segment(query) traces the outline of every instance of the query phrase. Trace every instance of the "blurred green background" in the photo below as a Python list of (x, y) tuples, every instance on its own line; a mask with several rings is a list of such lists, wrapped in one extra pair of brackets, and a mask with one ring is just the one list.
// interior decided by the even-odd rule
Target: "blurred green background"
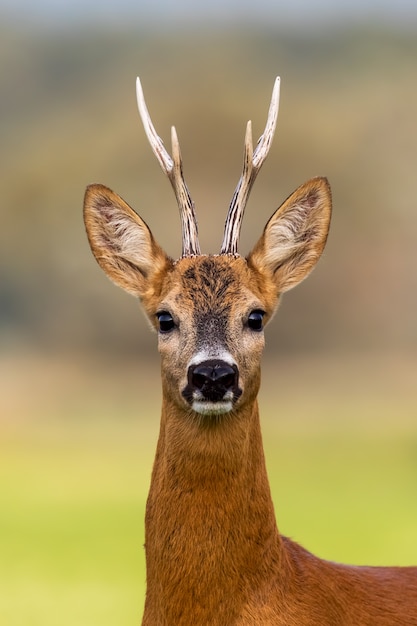
[(262, 133), (275, 75), (282, 77), (280, 116), (275, 141), (251, 196), (243, 224), (242, 252), (248, 252), (272, 212), (293, 189), (313, 175), (327, 175), (333, 187), (334, 217), (324, 258), (308, 281), (287, 296), (268, 330), (261, 397), (261, 411), (272, 490), (280, 529), (322, 557), (354, 563), (417, 564), (417, 210), (415, 197), (417, 152), (417, 12), (406, 0), (383, 12), (366, 2), (329, 8), (326, 1), (285, 3), (258, 2), (255, 8), (230, 0), (210, 6), (165, 2), (135, 5), (127, 0), (114, 4), (41, 2), (36, 8), (23, 0), (0, 3), (0, 151), (1, 173), (0, 281), (0, 624), (7, 626), (132, 626), (140, 622), (144, 593), (143, 516), (158, 429), (160, 399), (157, 343), (135, 301), (109, 284), (90, 254), (80, 214), (84, 189), (89, 182), (101, 182), (113, 188), (138, 210), (168, 253), (179, 256), (180, 228), (174, 197), (146, 141), (136, 109), (133, 81), (140, 74), (155, 125), (168, 146), (170, 124), (175, 124), (180, 138), (186, 179), (196, 203), (203, 251), (218, 252), (226, 210), (240, 173), (245, 123), (252, 118), (255, 136)]

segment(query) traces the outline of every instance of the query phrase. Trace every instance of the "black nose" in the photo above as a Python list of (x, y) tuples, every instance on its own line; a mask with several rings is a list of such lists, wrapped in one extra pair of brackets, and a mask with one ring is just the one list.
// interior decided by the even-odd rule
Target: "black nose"
[(200, 391), (206, 400), (214, 402), (222, 400), (228, 391), (232, 391), (235, 396), (238, 391), (238, 369), (236, 365), (232, 365), (220, 360), (209, 360), (190, 367), (188, 371), (188, 384), (189, 388)]

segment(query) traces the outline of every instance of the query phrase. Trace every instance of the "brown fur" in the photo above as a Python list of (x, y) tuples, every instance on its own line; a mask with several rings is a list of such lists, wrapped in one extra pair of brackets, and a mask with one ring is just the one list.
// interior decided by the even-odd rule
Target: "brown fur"
[[(158, 343), (162, 361), (163, 402), (160, 431), (146, 513), (147, 593), (143, 626), (396, 626), (417, 626), (417, 568), (385, 568), (351, 567), (322, 561), (278, 533), (264, 459), (257, 400), (260, 378), (260, 361), (264, 342), (263, 333), (250, 330), (247, 321), (250, 311), (262, 309), (267, 323), (278, 306), (280, 294), (298, 284), (312, 270), (324, 247), (329, 225), (331, 204), (329, 187), (325, 179), (314, 179), (299, 188), (272, 217), (248, 259), (229, 255), (183, 258), (174, 263), (157, 244), (147, 226), (116, 194), (101, 186), (91, 186), (86, 193), (85, 218), (90, 244), (99, 264), (115, 283), (139, 297), (152, 324), (157, 328), (157, 311), (169, 311), (176, 324), (174, 332), (159, 334)], [(234, 400), (233, 409), (223, 414), (203, 415), (193, 410), (184, 397), (189, 362), (199, 353), (219, 355), (225, 350), (238, 365), (241, 395)]]

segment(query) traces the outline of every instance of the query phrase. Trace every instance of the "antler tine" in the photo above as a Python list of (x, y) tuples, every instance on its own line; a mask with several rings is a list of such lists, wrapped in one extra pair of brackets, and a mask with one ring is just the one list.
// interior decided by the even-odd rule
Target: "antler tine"
[(172, 159), (165, 148), (161, 139), (158, 135), (151, 120), (146, 104), (140, 79), (138, 77), (136, 83), (137, 102), (140, 116), (143, 124), (146, 135), (153, 151), (159, 162), (162, 169), (169, 178), (175, 194), (180, 212), (182, 228), (182, 257), (198, 255), (201, 253), (198, 238), (198, 233), (197, 222), (194, 209), (194, 205), (183, 176), (182, 163), (178, 138), (175, 127), (171, 127), (172, 154), (173, 153)]
[(246, 128), (243, 171), (233, 195), (225, 223), (224, 236), (220, 254), (237, 254), (241, 225), (246, 204), (251, 190), (258, 173), (269, 152), (275, 131), (278, 116), (280, 87), (280, 78), (277, 77), (274, 84), (265, 130), (259, 139), (255, 149), (253, 151), (252, 131), (251, 122), (249, 121)]

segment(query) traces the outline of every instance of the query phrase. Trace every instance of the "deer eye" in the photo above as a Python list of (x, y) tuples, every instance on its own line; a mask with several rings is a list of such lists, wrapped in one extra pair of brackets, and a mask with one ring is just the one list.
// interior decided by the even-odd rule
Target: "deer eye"
[(166, 311), (161, 311), (156, 314), (158, 320), (159, 328), (160, 333), (167, 333), (174, 329), (175, 323), (170, 313)]
[(254, 310), (249, 314), (248, 319), (248, 326), (251, 330), (260, 332), (263, 328), (263, 318), (265, 314), (264, 311), (260, 310)]

